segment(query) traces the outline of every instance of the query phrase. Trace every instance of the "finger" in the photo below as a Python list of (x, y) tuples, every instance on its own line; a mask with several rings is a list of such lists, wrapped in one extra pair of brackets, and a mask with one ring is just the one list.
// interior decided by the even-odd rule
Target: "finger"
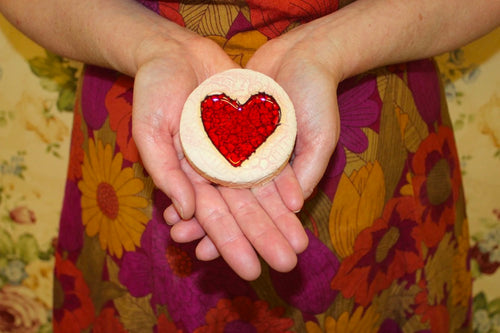
[(248, 280), (254, 280), (260, 275), (261, 269), (259, 260), (252, 246), (241, 230), (217, 188), (207, 183), (200, 183), (195, 186), (196, 194), (196, 218), (221, 255), (231, 268), (242, 278)]
[(164, 211), (163, 216), (166, 223), (170, 225), (173, 225), (181, 221), (183, 221), (182, 220), (175, 207), (173, 206), (175, 205), (169, 205)]
[(189, 218), (193, 215), (194, 209), (194, 191), (190, 181), (181, 169), (177, 152), (174, 146), (173, 140), (170, 133), (152, 128), (149, 124), (149, 121), (139, 120), (135, 120), (133, 132), (141, 134), (134, 134), (134, 139), (138, 148), (141, 153), (141, 160), (156, 186), (171, 199), (179, 215), (185, 219)]
[(158, 188), (171, 199), (179, 214), (184, 219), (189, 219), (194, 213), (194, 190), (189, 179), (181, 169), (179, 160), (183, 158), (178, 136), (178, 129), (181, 111), (184, 103), (190, 93), (196, 86), (196, 76), (186, 68), (181, 69), (170, 66), (165, 63), (160, 64), (153, 62), (142, 67), (138, 72), (135, 78), (133, 102), (133, 124), (132, 131), (134, 139), (141, 155), (142, 162)]
[(282, 202), (288, 207), (288, 209), (295, 213), (300, 211), (302, 207), (304, 202), (304, 198), (300, 184), (291, 166), (288, 164), (280, 173), (280, 174), (275, 177), (273, 181), (281, 197)]
[[(294, 171), (296, 175), (304, 194), (304, 198), (308, 198), (314, 191), (325, 172), (329, 161), (325, 157), (325, 155), (331, 155), (333, 151), (328, 149), (316, 150), (310, 150), (304, 149), (303, 151), (297, 152), (292, 165)], [(310, 161), (315, 160), (314, 166)]]
[(308, 244), (308, 238), (302, 225), (296, 214), (285, 206), (275, 184), (271, 182), (252, 189), (252, 191), (260, 204), (271, 218), (277, 228), (286, 239), (296, 253), (300, 253), (304, 251)]
[(205, 236), (198, 244), (196, 248), (196, 257), (200, 260), (205, 261), (209, 261), (217, 259), (220, 255), (216, 247), (209, 237)]
[(220, 187), (219, 190), (243, 233), (256, 250), (269, 265), (277, 271), (284, 272), (291, 270), (296, 264), (297, 260), (295, 252), (267, 214), (261, 206), (251, 191), (247, 189), (237, 189), (224, 187)]
[(179, 243), (186, 243), (203, 238), (206, 234), (204, 230), (200, 225), (196, 219), (192, 219), (188, 220), (183, 220), (179, 223), (173, 225), (170, 231), (170, 234), (173, 240)]

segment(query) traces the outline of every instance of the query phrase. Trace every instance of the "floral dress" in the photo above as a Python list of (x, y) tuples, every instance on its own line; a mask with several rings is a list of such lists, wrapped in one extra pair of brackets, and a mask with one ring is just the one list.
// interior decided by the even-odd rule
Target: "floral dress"
[[(432, 60), (422, 60), (375, 70), (342, 82), (338, 90), (341, 125), (340, 140), (322, 181), (299, 215), (309, 238), (309, 248), (300, 255), (297, 267), (289, 273), (279, 273), (264, 265), (262, 275), (254, 282), (243, 281), (220, 259), (210, 262), (199, 262), (195, 256), (195, 243), (179, 244), (174, 242), (162, 217), (163, 210), (170, 204), (169, 199), (156, 189), (142, 166), (131, 133), (133, 79), (110, 70), (89, 66), (85, 68), (75, 109), (70, 159), (56, 257), (53, 324), (55, 332), (431, 332), (464, 332), (470, 330), (471, 278), (468, 264), (469, 238), (457, 151), (436, 66)], [(164, 17), (214, 40), (237, 62), (243, 65), (260, 45), (297, 25), (335, 11), (346, 2), (309, 0), (277, 1), (252, 0), (216, 1), (212, 4), (191, 1), (169, 2), (142, 0), (143, 4)]]

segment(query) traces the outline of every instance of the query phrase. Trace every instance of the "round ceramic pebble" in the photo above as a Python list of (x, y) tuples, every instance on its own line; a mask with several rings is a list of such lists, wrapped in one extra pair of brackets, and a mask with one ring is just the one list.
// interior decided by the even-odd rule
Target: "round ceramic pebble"
[(193, 168), (206, 178), (215, 183), (232, 187), (252, 187), (272, 179), (286, 166), (294, 148), (297, 127), (293, 104), (284, 90), (271, 78), (261, 73), (246, 69), (232, 69), (217, 74), (202, 82), (191, 94), (185, 103), (180, 122), (180, 140), (186, 158)]

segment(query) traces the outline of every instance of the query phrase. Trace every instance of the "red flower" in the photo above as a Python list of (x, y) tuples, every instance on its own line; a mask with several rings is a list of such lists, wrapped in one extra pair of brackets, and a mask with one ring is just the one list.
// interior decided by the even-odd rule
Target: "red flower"
[(278, 0), (272, 2), (264, 0), (248, 0), (247, 2), (250, 9), (251, 22), (254, 27), (269, 38), (277, 37), (287, 29), (291, 23), (298, 22), (302, 23), (307, 22), (335, 11), (338, 7), (338, 1), (302, 0), (294, 0), (290, 1)]
[(116, 131), (116, 135), (117, 143), (124, 158), (131, 162), (137, 162), (139, 159), (139, 154), (136, 146), (131, 134), (132, 118), (132, 104), (133, 88), (134, 82), (132, 78), (121, 74), (116, 80), (111, 88), (106, 95), (105, 102), (106, 108), (109, 113), (110, 126), (113, 131)]
[[(175, 324), (171, 321), (169, 320), (165, 314), (160, 314), (158, 318), (157, 331), (159, 333), (182, 333), (182, 330), (177, 328)], [(108, 331), (111, 332), (113, 331)]]
[(500, 267), (500, 263), (496, 261), (492, 261), (490, 257), (491, 253), (489, 252), (482, 252), (477, 243), (470, 249), (470, 254), (471, 258), (475, 260), (479, 266), (479, 270), (482, 274), (491, 275), (495, 274)]
[(457, 153), (454, 143), (453, 131), (449, 128), (440, 126), (437, 133), (431, 133), (420, 145), (412, 160), (412, 168), (414, 175), (412, 183), (417, 202), (417, 207), (416, 216), (419, 216), (419, 222), (424, 241), (427, 247), (432, 247), (436, 246), (445, 234), (447, 226), (455, 224), (455, 204), (459, 197), (460, 193), (461, 178)]
[(447, 308), (446, 304), (440, 304), (430, 305), (428, 298), (428, 292), (426, 288), (426, 284), (425, 280), (420, 280), (419, 285), (423, 290), (416, 295), (415, 300), (417, 307), (414, 313), (421, 315), (422, 322), (429, 322), (430, 326), (430, 331), (438, 333), (445, 333), (449, 332), (450, 320), (450, 315)]
[(372, 226), (362, 231), (355, 240), (354, 253), (345, 259), (341, 264), (337, 274), (332, 281), (332, 288), (341, 291), (345, 298), (354, 297), (356, 302), (363, 306), (367, 306), (374, 296), (391, 285), (393, 281), (415, 271), (423, 266), (420, 244), (421, 238), (415, 219), (415, 205), (413, 197), (401, 197), (390, 200), (386, 205), (382, 217), (375, 221)]
[(281, 318), (284, 313), (284, 308), (279, 308), (269, 309), (268, 303), (261, 300), (253, 301), (246, 297), (238, 297), (232, 300), (226, 299), (222, 299), (217, 303), (217, 307), (209, 310), (205, 317), (207, 325), (197, 328), (194, 333), (215, 332), (243, 332), (250, 331), (270, 333), (277, 333), (290, 332), (289, 329), (293, 324), (293, 320), (289, 318)]
[(36, 217), (34, 211), (25, 206), (17, 206), (17, 207), (13, 209), (9, 212), (9, 216), (11, 220), (19, 224), (34, 224), (36, 221)]
[(90, 297), (90, 290), (86, 283), (80, 270), (69, 260), (62, 259), (59, 253), (56, 253), (55, 277), (54, 314), (53, 327), (55, 333), (80, 332), (89, 327), (94, 319), (94, 306)]
[(95, 321), (93, 325), (92, 333), (106, 333), (110, 332), (117, 333), (125, 333), (127, 332), (124, 328), (122, 324), (116, 316), (116, 311), (112, 308), (104, 308), (100, 313), (98, 318)]
[(180, 3), (173, 3), (161, 1), (158, 3), (160, 15), (181, 26), (185, 26), (185, 24), (182, 16), (179, 12)]

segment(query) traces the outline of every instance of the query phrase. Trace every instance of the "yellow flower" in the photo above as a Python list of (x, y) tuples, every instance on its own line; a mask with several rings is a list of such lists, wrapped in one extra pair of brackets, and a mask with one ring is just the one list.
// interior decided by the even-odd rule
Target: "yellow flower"
[(50, 258), (52, 259), (48, 261), (42, 260), (35, 260), (29, 263), (25, 268), (25, 270), (28, 275), (28, 277), (21, 283), (26, 287), (32, 290), (37, 299), (45, 306), (48, 308), (51, 308), (53, 303), (53, 292), (52, 294), (53, 286), (54, 258)]
[(77, 184), (82, 194), (81, 202), (82, 210), (82, 221), (86, 228), (87, 235), (93, 237), (99, 234), (99, 240), (102, 248), (120, 259), (124, 251), (133, 251), (138, 246), (148, 218), (141, 209), (148, 206), (148, 201), (137, 194), (143, 190), (144, 184), (142, 180), (134, 177), (134, 170), (129, 167), (122, 169), (123, 158), (121, 152), (114, 156), (110, 145), (103, 146), (103, 142), (97, 141), (97, 147), (93, 140), (89, 140), (88, 154), (85, 154), (82, 170), (82, 180)]
[(340, 257), (344, 258), (352, 254), (354, 245), (356, 238), (361, 231), (371, 226), (376, 218), (380, 217), (383, 209), (385, 197), (385, 185), (383, 172), (379, 163), (376, 161), (373, 163), (368, 163), (360, 169), (354, 172), (348, 177), (344, 174), (342, 174), (330, 213), (329, 224), (330, 235), (332, 244), (335, 250)]
[(379, 315), (372, 306), (365, 311), (363, 307), (358, 307), (351, 316), (348, 312), (343, 312), (337, 320), (328, 315), (324, 321), (324, 331), (315, 323), (310, 321), (306, 323), (306, 329), (308, 333), (318, 333), (322, 332), (331, 333), (356, 333), (360, 332), (367, 333), (376, 333), (379, 329)]

